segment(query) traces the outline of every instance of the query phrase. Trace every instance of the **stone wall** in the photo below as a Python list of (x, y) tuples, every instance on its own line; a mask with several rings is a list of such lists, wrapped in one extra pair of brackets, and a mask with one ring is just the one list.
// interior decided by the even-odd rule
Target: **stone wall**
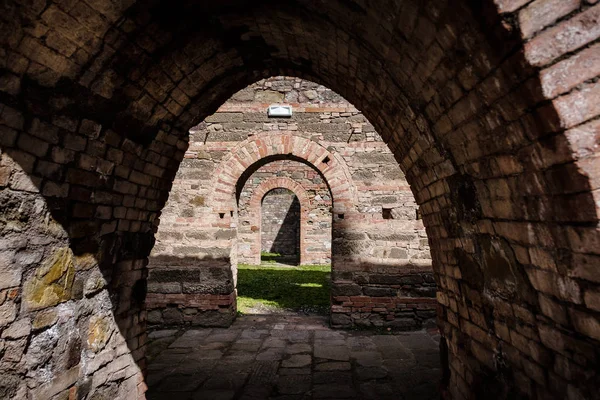
[(300, 246), (298, 255), (300, 264), (324, 265), (331, 264), (332, 204), (331, 194), (327, 185), (317, 170), (301, 162), (289, 160), (281, 160), (271, 162), (259, 168), (246, 182), (240, 194), (238, 205), (239, 216), (238, 239), (238, 252), (239, 262), (247, 263), (256, 265), (260, 263), (259, 253), (261, 248), (267, 251), (265, 247), (260, 244), (264, 221), (261, 216), (263, 208), (261, 202), (266, 191), (282, 187), (298, 192), (296, 196), (301, 199), (299, 221)]
[[(257, 83), (237, 93), (215, 113), (191, 131), (190, 145), (173, 185), (170, 198), (163, 212), (150, 265), (148, 305), (150, 323), (201, 323), (200, 314), (209, 320), (208, 324), (229, 322), (234, 310), (235, 260), (258, 264), (260, 251), (255, 234), (260, 231), (260, 222), (247, 208), (259, 208), (248, 201), (254, 188), (273, 177), (289, 179), (309, 196), (301, 225), (301, 263), (333, 263), (332, 322), (334, 326), (347, 327), (357, 324), (368, 326), (388, 326), (406, 329), (418, 328), (434, 318), (435, 289), (427, 239), (423, 225), (417, 218), (417, 206), (404, 177), (388, 147), (363, 115), (344, 99), (325, 87), (298, 78), (274, 77)], [(271, 103), (291, 101), (294, 115), (289, 119), (269, 118), (265, 110)], [(181, 279), (190, 276), (190, 270), (206, 284), (192, 288)], [(225, 287), (214, 279), (227, 279), (233, 285)], [(205, 277), (207, 268), (213, 270), (211, 277)], [(176, 319), (171, 317), (176, 309), (181, 310)], [(211, 304), (210, 296), (222, 296)], [(227, 295), (232, 304), (225, 304)]]
[(28, 117), (26, 111), (0, 105), (0, 309), (0, 398), (13, 399), (103, 398), (120, 399), (143, 398), (146, 387), (144, 383), (146, 324), (145, 299), (148, 256), (153, 243), (153, 221), (166, 198), (158, 189), (168, 183), (167, 158), (162, 168), (144, 158), (155, 160), (164, 152), (176, 158), (183, 157), (175, 142), (168, 144), (157, 139), (151, 152), (101, 124), (87, 119), (79, 120), (56, 111), (52, 121)]
[(300, 248), (300, 215), (301, 211), (299, 202), (295, 194), (287, 189), (274, 189), (264, 196), (261, 211), (261, 251), (266, 252), (278, 253), (284, 256), (299, 256)]

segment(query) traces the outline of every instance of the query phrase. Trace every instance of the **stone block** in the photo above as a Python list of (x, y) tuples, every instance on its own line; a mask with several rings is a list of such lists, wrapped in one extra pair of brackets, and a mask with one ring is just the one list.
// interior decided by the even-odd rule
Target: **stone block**
[(99, 316), (95, 315), (90, 318), (88, 326), (87, 345), (88, 349), (89, 349), (96, 353), (100, 352), (105, 347), (113, 332), (113, 325), (109, 316)]
[(572, 322), (576, 330), (581, 333), (587, 336), (596, 340), (600, 340), (600, 322), (596, 316), (593, 313), (580, 311), (574, 309), (570, 309), (569, 314)]
[(0, 187), (7, 186), (9, 182), (10, 176), (12, 171), (11, 168), (7, 167), (0, 167)]
[(17, 314), (17, 305), (12, 301), (4, 301), (0, 306), (0, 329), (8, 325), (13, 322), (16, 318)]
[(284, 94), (276, 91), (269, 90), (266, 90), (258, 92), (255, 95), (255, 100), (259, 102), (266, 103), (278, 103), (283, 101), (284, 99)]
[(20, 266), (13, 264), (14, 251), (8, 251), (0, 251), (0, 290), (19, 286), (21, 282), (22, 270)]
[(354, 296), (362, 294), (362, 289), (360, 285), (354, 284), (343, 284), (332, 282), (331, 292), (332, 296)]
[(167, 325), (179, 325), (183, 323), (183, 316), (182, 311), (176, 308), (170, 307), (165, 309), (162, 312), (162, 322)]
[(366, 296), (381, 297), (389, 297), (396, 296), (396, 289), (391, 288), (379, 287), (366, 286), (363, 288), (363, 292)]
[(392, 285), (396, 285), (403, 284), (403, 280), (405, 277), (400, 276), (396, 275), (380, 274), (371, 274), (369, 277), (369, 281), (371, 284)]
[(26, 310), (37, 310), (53, 306), (70, 299), (75, 271), (72, 252), (70, 248), (66, 247), (56, 249), (52, 255), (42, 263), (31, 276), (27, 278), (23, 287), (23, 305)]
[(21, 149), (38, 157), (44, 157), (48, 151), (49, 147), (48, 143), (35, 137), (25, 134), (20, 134), (17, 142), (17, 146)]
[(408, 254), (407, 250), (398, 248), (392, 248), (390, 251), (390, 256), (391, 258), (400, 259), (408, 259)]
[(182, 293), (182, 287), (180, 282), (152, 282), (152, 281), (148, 283), (148, 292), (151, 293)]

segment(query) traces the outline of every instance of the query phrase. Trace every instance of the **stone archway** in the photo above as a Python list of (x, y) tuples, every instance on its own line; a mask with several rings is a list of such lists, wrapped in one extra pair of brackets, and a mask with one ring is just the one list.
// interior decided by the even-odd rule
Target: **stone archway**
[(298, 199), (301, 208), (300, 225), (300, 265), (304, 264), (307, 260), (306, 247), (306, 237), (308, 214), (311, 203), (306, 191), (300, 184), (289, 178), (285, 177), (273, 178), (263, 181), (253, 193), (249, 202), (250, 210), (250, 214), (248, 219), (254, 239), (251, 239), (255, 244), (251, 249), (255, 265), (259, 265), (261, 261), (260, 259), (261, 247), (261, 213), (262, 201), (266, 194), (274, 189), (281, 188), (287, 189), (294, 193)]
[(219, 168), (214, 178), (214, 194), (209, 200), (216, 212), (229, 213), (236, 209), (236, 200), (237, 186), (243, 175), (248, 174), (259, 166), (271, 159), (286, 158), (299, 160), (312, 166), (322, 174), (330, 189), (333, 199), (333, 212), (338, 214), (351, 213), (355, 211), (356, 195), (351, 176), (345, 163), (340, 157), (315, 142), (290, 132), (277, 135), (259, 134), (251, 137), (237, 146)]
[[(597, 394), (598, 302), (598, 185), (596, 47), (599, 5), (589, 2), (540, 8), (540, 2), (503, 0), (370, 3), (368, 7), (356, 1), (305, 2), (273, 8), (270, 4), (230, 1), (210, 4), (161, 2), (73, 4), (2, 2), (2, 92), (2, 191), (8, 252), (3, 255), (2, 307), (8, 314), (5, 324), (24, 326), (60, 305), (76, 315), (82, 338), (74, 334), (72, 318), (48, 320), (65, 347), (72, 348), (76, 365), (59, 357), (46, 374), (25, 374), (41, 366), (26, 363), (28, 371), (9, 370), (10, 395), (35, 391), (45, 397), (77, 388), (115, 398), (143, 397), (145, 269), (159, 215), (186, 144), (187, 129), (216, 109), (230, 95), (258, 78), (275, 74), (300, 75), (326, 84), (357, 105), (378, 128), (405, 172), (425, 216), (439, 287), (439, 324), (447, 345), (448, 394), (457, 399), (479, 397), (494, 382), (526, 397), (591, 398)], [(92, 345), (99, 359), (124, 346), (131, 350), (118, 361), (131, 367), (122, 376), (87, 383), (107, 365), (89, 362), (85, 337), (93, 331), (108, 332)], [(25, 343), (42, 339), (45, 330), (14, 329), (26, 335), (9, 339), (16, 358), (39, 360)], [(76, 310), (105, 309), (102, 325)], [(51, 300), (28, 296), (44, 285), (50, 287)], [(86, 297), (77, 289), (91, 281)], [(573, 374), (574, 370), (591, 371), (597, 375)], [(494, 389), (494, 398), (505, 393)]]

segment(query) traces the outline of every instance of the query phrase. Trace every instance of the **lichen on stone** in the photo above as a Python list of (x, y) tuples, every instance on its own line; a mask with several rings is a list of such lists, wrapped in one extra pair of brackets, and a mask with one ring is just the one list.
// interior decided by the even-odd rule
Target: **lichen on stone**
[(37, 310), (53, 306), (70, 299), (71, 295), (75, 271), (73, 260), (73, 254), (70, 248), (66, 247), (62, 247), (55, 250), (51, 257), (46, 260), (25, 283), (23, 291), (23, 296), (24, 306), (29, 310)]

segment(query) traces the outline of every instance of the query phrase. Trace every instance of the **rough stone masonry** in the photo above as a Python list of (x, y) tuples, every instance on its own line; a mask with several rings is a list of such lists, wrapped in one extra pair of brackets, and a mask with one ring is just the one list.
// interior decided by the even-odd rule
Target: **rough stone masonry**
[(272, 190), (263, 197), (263, 201), (261, 205), (261, 252), (279, 254), (284, 257), (294, 259), (298, 258), (300, 251), (300, 226), (301, 210), (299, 201), (297, 197), (291, 190), (283, 188), (277, 188)]
[[(171, 196), (162, 214), (156, 244), (151, 255), (147, 305), (150, 324), (229, 325), (235, 314), (236, 261), (260, 264), (261, 233), (265, 239), (269, 226), (261, 226), (261, 211), (268, 207), (263, 201), (269, 190), (281, 188), (297, 193), (301, 209), (299, 254), (303, 264), (332, 263), (332, 326), (349, 327), (354, 325), (417, 329), (430, 323), (435, 316), (435, 282), (433, 278), (428, 243), (413, 195), (391, 152), (363, 115), (339, 95), (320, 85), (299, 78), (273, 77), (259, 82), (237, 93), (215, 113), (191, 131), (190, 146), (174, 181)], [(269, 105), (286, 103), (294, 106), (291, 119), (269, 118), (266, 111)], [(296, 151), (286, 152), (277, 144), (280, 139), (303, 141)], [(336, 206), (345, 196), (337, 196), (341, 186), (351, 204), (341, 212)], [(212, 195), (228, 188), (237, 201)], [(232, 162), (245, 164), (239, 175), (229, 166)], [(231, 176), (230, 185), (218, 186)]]

